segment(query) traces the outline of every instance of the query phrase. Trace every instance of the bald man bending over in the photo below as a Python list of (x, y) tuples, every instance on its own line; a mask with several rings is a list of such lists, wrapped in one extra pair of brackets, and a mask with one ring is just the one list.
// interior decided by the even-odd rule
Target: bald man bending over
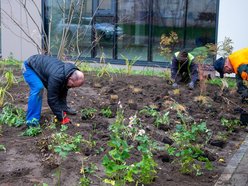
[(68, 89), (82, 86), (84, 83), (84, 75), (74, 64), (70, 63), (65, 63), (57, 59), (57, 58), (45, 55), (34, 55), (24, 61), (22, 69), (24, 78), (30, 88), (30, 93), (28, 101), (28, 107), (26, 115), (26, 123), (28, 127), (33, 126), (38, 126), (39, 124), (41, 114), (42, 102), (42, 98), (44, 86), (47, 90), (47, 94), (48, 104), (51, 109), (57, 118), (62, 124), (66, 124), (70, 123), (70, 119), (67, 116), (67, 114), (75, 115), (76, 111), (68, 107), (66, 101)]

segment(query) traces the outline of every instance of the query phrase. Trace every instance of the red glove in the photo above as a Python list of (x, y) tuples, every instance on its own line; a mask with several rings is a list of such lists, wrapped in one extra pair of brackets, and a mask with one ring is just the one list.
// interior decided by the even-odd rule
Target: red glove
[(65, 117), (61, 122), (62, 126), (63, 125), (71, 123), (70, 119), (67, 117)]
[(64, 110), (63, 114), (63, 118), (64, 118), (68, 115), (67, 114)]

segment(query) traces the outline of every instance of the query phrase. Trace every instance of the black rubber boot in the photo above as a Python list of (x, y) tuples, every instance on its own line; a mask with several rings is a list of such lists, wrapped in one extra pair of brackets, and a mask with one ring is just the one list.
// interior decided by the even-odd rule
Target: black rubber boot
[(65, 112), (69, 115), (76, 115), (77, 114), (76, 110), (75, 110), (71, 108), (67, 108)]

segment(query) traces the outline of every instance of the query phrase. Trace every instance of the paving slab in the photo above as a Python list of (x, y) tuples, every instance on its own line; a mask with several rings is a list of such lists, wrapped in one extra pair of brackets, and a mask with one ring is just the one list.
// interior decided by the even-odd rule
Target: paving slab
[(247, 136), (242, 144), (235, 154), (233, 156), (224, 170), (222, 174), (215, 184), (215, 186), (248, 186), (248, 134)]

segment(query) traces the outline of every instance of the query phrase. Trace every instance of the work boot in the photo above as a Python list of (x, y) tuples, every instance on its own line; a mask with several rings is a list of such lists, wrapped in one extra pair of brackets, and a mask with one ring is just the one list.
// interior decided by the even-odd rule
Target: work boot
[(71, 108), (67, 108), (65, 112), (67, 113), (65, 114), (72, 115), (76, 115), (77, 114), (76, 110), (75, 110)]

